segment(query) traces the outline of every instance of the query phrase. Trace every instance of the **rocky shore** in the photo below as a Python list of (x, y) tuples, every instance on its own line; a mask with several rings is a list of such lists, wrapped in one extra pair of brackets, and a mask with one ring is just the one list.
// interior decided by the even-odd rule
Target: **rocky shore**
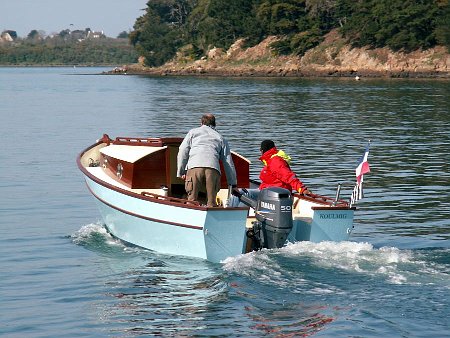
[(269, 37), (258, 45), (250, 48), (244, 48), (244, 39), (237, 40), (227, 51), (217, 48), (211, 49), (206, 56), (199, 60), (189, 60), (180, 54), (172, 61), (160, 67), (154, 68), (145, 67), (142, 61), (138, 64), (124, 66), (108, 73), (117, 74), (143, 74), (163, 76), (178, 75), (253, 77), (353, 77), (357, 79), (365, 77), (414, 78), (450, 78), (450, 55), (445, 47), (437, 47), (429, 50), (415, 51), (411, 53), (393, 52), (386, 48), (371, 49), (367, 48), (352, 48), (334, 31), (327, 35), (324, 41), (301, 57), (291, 56), (275, 56), (269, 45), (276, 40), (276, 37)]

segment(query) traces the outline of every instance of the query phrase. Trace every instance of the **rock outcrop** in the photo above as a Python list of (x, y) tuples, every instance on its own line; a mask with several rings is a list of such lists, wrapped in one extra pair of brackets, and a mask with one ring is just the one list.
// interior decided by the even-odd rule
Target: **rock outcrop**
[(207, 56), (199, 60), (188, 62), (176, 59), (158, 68), (146, 68), (141, 64), (128, 66), (128, 73), (144, 73), (164, 75), (192, 75), (196, 74), (230, 76), (320, 76), (387, 77), (450, 77), (450, 55), (445, 47), (437, 47), (429, 50), (417, 51), (410, 53), (394, 52), (386, 48), (351, 48), (336, 31), (331, 31), (321, 44), (305, 53), (302, 57), (292, 56), (277, 56), (270, 47), (273, 42), (277, 41), (277, 37), (269, 37), (256, 46), (245, 49), (245, 39), (238, 39), (226, 52), (219, 48), (214, 48), (208, 51)]

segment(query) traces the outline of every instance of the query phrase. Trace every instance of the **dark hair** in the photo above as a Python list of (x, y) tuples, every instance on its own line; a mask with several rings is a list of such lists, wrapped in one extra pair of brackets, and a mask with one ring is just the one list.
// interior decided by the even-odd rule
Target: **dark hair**
[(273, 141), (271, 140), (265, 140), (261, 142), (260, 150), (264, 153), (269, 150), (275, 147), (275, 145)]
[(214, 127), (216, 126), (215, 117), (213, 114), (204, 114), (201, 119), (201, 120), (202, 125), (211, 126), (209, 127)]

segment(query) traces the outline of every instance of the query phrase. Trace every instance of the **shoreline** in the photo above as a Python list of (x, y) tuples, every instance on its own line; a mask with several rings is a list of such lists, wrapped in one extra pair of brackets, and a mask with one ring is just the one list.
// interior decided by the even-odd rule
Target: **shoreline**
[(211, 67), (174, 66), (166, 66), (151, 68), (135, 64), (113, 69), (102, 74), (108, 75), (132, 75), (165, 76), (224, 77), (233, 77), (237, 78), (241, 77), (262, 78), (350, 78), (358, 80), (365, 78), (414, 79), (450, 79), (450, 72), (428, 71), (418, 71), (414, 72), (408, 71), (382, 71), (366, 69), (356, 71), (351, 69), (345, 71), (336, 69), (318, 70), (308, 69), (290, 70), (279, 68), (275, 68), (272, 66), (255, 68), (246, 66), (242, 67), (223, 66), (219, 67)]
[(113, 64), (101, 64), (97, 65), (87, 64), (47, 64), (49, 65), (41, 64), (18, 64), (16, 65), (0, 65), (0, 68), (58, 68), (56, 67), (63, 68), (72, 68), (76, 67), (83, 68), (106, 67), (114, 67), (117, 65)]
[(365, 78), (378, 79), (450, 79), (450, 72), (430, 71), (383, 71), (367, 69), (353, 70), (342, 70), (336, 69), (318, 70), (314, 69), (294, 70), (289, 70), (270, 66), (254, 68), (249, 66), (241, 67), (226, 66), (216, 67), (204, 67), (180, 66), (170, 67), (166, 66), (151, 68), (136, 64), (118, 66), (113, 64), (105, 65), (62, 65), (0, 65), (0, 68), (111, 68), (111, 69), (98, 74), (102, 75), (143, 75), (163, 77), (168, 76), (219, 77), (248, 78), (351, 78), (358, 80)]

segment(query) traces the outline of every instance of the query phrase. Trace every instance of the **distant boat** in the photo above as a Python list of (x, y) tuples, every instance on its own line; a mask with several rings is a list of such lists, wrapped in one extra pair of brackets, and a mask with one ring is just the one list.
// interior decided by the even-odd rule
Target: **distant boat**
[(264, 189), (256, 201), (243, 197), (247, 205), (236, 207), (228, 207), (229, 197), (257, 183), (249, 178), (250, 161), (233, 151), (232, 156), (237, 172), (238, 190), (232, 191), (226, 184), (226, 179), (222, 177), (221, 189), (217, 198), (219, 207), (208, 207), (199, 202), (190, 202), (185, 198), (184, 181), (176, 177), (177, 153), (183, 138), (141, 138), (119, 137), (112, 141), (106, 134), (101, 139), (81, 152), (77, 159), (78, 167), (84, 175), (88, 189), (95, 198), (107, 230), (114, 236), (125, 242), (162, 253), (202, 258), (214, 262), (220, 262), (227, 258), (262, 248), (282, 247), (287, 241), (347, 241), (353, 228), (354, 207), (350, 207), (348, 202), (317, 195), (304, 196), (279, 188)]

